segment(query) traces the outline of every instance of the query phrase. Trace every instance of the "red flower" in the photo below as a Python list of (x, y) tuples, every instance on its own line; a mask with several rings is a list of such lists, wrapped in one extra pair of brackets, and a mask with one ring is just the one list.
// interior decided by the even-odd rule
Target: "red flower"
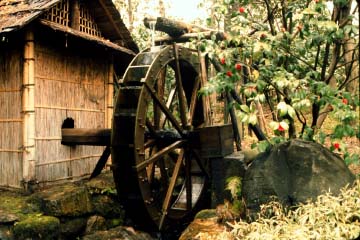
[(285, 131), (285, 130), (279, 123), (278, 129), (277, 130), (281, 132)]
[(343, 97), (342, 102), (347, 105), (348, 103), (348, 101), (345, 97), (344, 99)]
[(267, 37), (266, 34), (262, 33), (260, 37), (261, 39), (265, 39)]
[(225, 63), (225, 58), (221, 58), (221, 59), (220, 61), (223, 66)]
[(239, 10), (240, 13), (244, 13), (245, 12), (245, 8), (244, 7), (240, 7)]
[(241, 70), (242, 67), (241, 64), (238, 63), (236, 64), (235, 65), (236, 70)]
[(340, 148), (340, 144), (336, 142), (336, 143), (333, 144), (333, 146), (335, 149), (339, 149)]
[(231, 71), (227, 71), (226, 75), (229, 77), (233, 76), (232, 75), (232, 72)]

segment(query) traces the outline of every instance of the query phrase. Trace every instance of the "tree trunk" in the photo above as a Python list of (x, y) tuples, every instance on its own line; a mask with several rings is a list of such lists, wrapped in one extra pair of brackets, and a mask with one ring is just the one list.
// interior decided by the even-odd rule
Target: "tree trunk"
[(133, 29), (133, 23), (134, 21), (133, 16), (133, 12), (132, 1), (130, 0), (128, 0), (128, 14), (129, 22), (129, 26), (128, 28), (131, 33)]
[[(359, 94), (359, 62), (356, 57), (357, 56), (355, 52), (358, 49), (355, 43), (355, 39), (351, 39), (349, 36), (345, 36), (342, 46), (344, 55), (346, 79), (344, 80), (343, 84), (345, 84), (346, 90), (354, 94)], [(352, 1), (348, 1), (348, 5), (341, 7), (335, 5), (334, 7), (333, 20), (337, 22), (340, 27), (344, 27), (346, 22), (349, 18)], [(336, 80), (333, 75), (334, 71), (331, 69), (335, 69), (336, 65), (340, 62), (338, 58), (340, 54), (340, 50), (336, 51), (337, 48), (340, 48), (340, 46), (334, 46), (332, 57), (329, 69), (329, 75), (325, 78), (329, 85), (333, 88), (342, 88), (337, 86)], [(331, 107), (328, 103), (322, 110), (316, 122), (316, 129), (320, 129), (326, 118), (328, 114), (331, 110)]]
[(144, 26), (150, 29), (153, 29), (167, 33), (169, 36), (174, 37), (178, 37), (186, 33), (192, 32), (191, 31), (192, 27), (190, 25), (180, 21), (176, 21), (162, 17), (152, 18), (145, 17), (147, 18), (144, 18)]

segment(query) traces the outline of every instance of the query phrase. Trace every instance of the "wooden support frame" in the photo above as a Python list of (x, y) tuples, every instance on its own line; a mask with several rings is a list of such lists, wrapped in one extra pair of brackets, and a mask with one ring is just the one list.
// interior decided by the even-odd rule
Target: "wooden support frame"
[(32, 28), (28, 28), (25, 34), (24, 45), (24, 54), (23, 77), (23, 87), (22, 102), (23, 124), (23, 156), (22, 163), (23, 172), (22, 176), (25, 183), (29, 182), (31, 180), (35, 179), (35, 164), (36, 160), (35, 147), (35, 54), (34, 33)]

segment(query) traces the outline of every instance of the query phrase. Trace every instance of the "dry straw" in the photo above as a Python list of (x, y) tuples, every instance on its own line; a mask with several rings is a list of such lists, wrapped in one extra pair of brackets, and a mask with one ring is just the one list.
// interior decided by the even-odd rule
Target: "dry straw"
[(261, 212), (258, 220), (250, 223), (240, 221), (230, 225), (232, 229), (232, 234), (238, 239), (254, 240), (267, 239), (271, 240), (284, 239), (300, 240), (307, 239), (342, 240), (358, 239), (360, 236), (360, 178), (355, 183), (353, 187), (348, 186), (342, 189), (338, 196), (333, 196), (330, 192), (320, 196), (313, 202), (299, 205), (295, 210), (289, 211), (285, 211), (279, 202), (274, 201), (262, 206)]

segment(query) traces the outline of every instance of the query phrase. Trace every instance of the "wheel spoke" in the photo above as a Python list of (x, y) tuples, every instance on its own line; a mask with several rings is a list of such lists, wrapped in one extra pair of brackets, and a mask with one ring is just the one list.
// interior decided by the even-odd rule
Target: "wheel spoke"
[(205, 176), (207, 178), (209, 178), (209, 175), (205, 168), (204, 164), (202, 163), (201, 158), (198, 152), (194, 150), (192, 150), (192, 152), (197, 164), (199, 167), (201, 171)]
[[(161, 100), (164, 96), (165, 85), (166, 71), (167, 68), (165, 67), (160, 71), (156, 86), (157, 94)], [(156, 129), (159, 129), (161, 125), (160, 122), (162, 114), (161, 113), (159, 108), (155, 103), (154, 106), (154, 125)]]
[(186, 155), (185, 162), (185, 175), (186, 193), (186, 209), (189, 210), (191, 209), (192, 205), (192, 191), (191, 172), (191, 159), (192, 155), (188, 150), (185, 155)]
[(177, 85), (179, 103), (180, 113), (181, 122), (183, 127), (186, 128), (187, 124), (188, 124), (187, 119), (187, 108), (186, 99), (182, 83), (182, 79), (181, 75), (179, 59), (178, 52), (178, 47), (175, 43), (173, 46), (174, 51), (175, 63), (175, 71), (176, 87)]
[(145, 85), (149, 91), (154, 101), (158, 104), (160, 108), (173, 125), (177, 131), (181, 134), (183, 134), (183, 130), (179, 123), (178, 122), (175, 117), (170, 110), (163, 101), (163, 100), (159, 98), (156, 94), (156, 93), (155, 89), (154, 89), (146, 83), (145, 84)]
[[(171, 90), (169, 94), (169, 96), (166, 103), (166, 108), (167, 106), (168, 110), (173, 102), (175, 95), (176, 91), (176, 87), (172, 89)], [(160, 127), (163, 128), (164, 128), (166, 120), (166, 119), (163, 115), (160, 121)]]
[(194, 86), (192, 92), (190, 104), (189, 111), (190, 112), (189, 116), (189, 120), (188, 124), (192, 125), (192, 121), (194, 116), (196, 104), (198, 90), (200, 83), (200, 82), (199, 78), (196, 78), (195, 81)]
[(159, 229), (161, 230), (168, 210), (172, 194), (173, 193), (176, 181), (179, 174), (179, 171), (183, 161), (184, 151), (182, 148), (181, 150), (176, 163), (174, 169), (167, 191), (162, 207), (162, 213), (161, 218), (159, 224)]
[(181, 147), (186, 141), (184, 140), (179, 140), (159, 151), (153, 155), (151, 157), (140, 163), (135, 166), (136, 171), (138, 172), (142, 170), (148, 165), (158, 160), (166, 154), (172, 151), (177, 148)]

